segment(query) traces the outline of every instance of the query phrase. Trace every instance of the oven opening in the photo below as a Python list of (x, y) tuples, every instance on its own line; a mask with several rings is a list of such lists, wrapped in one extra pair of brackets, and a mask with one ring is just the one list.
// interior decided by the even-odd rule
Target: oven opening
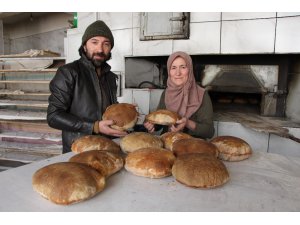
[(249, 113), (260, 114), (261, 112), (261, 108), (262, 94), (254, 93), (245, 93), (227, 92), (223, 92), (209, 91), (209, 95), (210, 95), (213, 107), (214, 112), (238, 112)]

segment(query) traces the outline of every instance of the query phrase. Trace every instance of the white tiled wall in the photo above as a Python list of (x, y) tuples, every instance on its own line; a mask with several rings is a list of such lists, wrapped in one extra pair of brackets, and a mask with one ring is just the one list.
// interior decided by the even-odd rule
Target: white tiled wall
[(78, 32), (77, 33), (77, 29), (71, 29), (73, 30), (68, 30), (67, 33), (68, 37), (66, 41), (67, 45), (66, 47), (67, 51), (66, 50), (67, 57), (66, 61), (67, 63), (71, 62), (80, 58), (78, 51), (79, 47), (81, 46), (82, 34)]
[(162, 40), (144, 41), (140, 41), (140, 29), (138, 28), (134, 28), (133, 31), (133, 55), (136, 56), (149, 56), (166, 55), (170, 55), (172, 52), (172, 40)]
[(140, 124), (142, 124), (146, 115), (149, 113), (150, 99), (150, 92), (146, 89), (133, 89), (133, 103), (138, 105), (139, 119), (137, 123)]
[(265, 18), (276, 17), (276, 13), (274, 12), (223, 12), (222, 15), (222, 20), (232, 20), (249, 19), (254, 19)]
[(92, 23), (97, 20), (97, 13), (95, 12), (82, 12), (77, 14), (78, 22), (78, 31), (82, 33), (83, 34), (87, 26), (91, 24)]
[(221, 48), (221, 53), (225, 54), (228, 53), (230, 54), (235, 53), (273, 53), (274, 49), (275, 31), (276, 19), (262, 19), (258, 20), (250, 20), (228, 21), (222, 21)]
[(150, 90), (150, 99), (149, 112), (152, 112), (156, 110), (160, 100), (162, 92), (165, 90), (162, 89), (152, 89), (154, 90)]
[(300, 38), (300, 28), (299, 30), (300, 24), (300, 17), (288, 17), (286, 18), (278, 18), (277, 20), (276, 39), (275, 52), (278, 53), (287, 53), (300, 52), (300, 46), (299, 42)]
[(221, 19), (221, 13), (219, 12), (191, 12), (190, 15), (190, 21), (191, 23), (200, 22), (216, 21), (220, 21)]
[(184, 51), (188, 53), (189, 54), (209, 54), (213, 53), (217, 54), (220, 53), (220, 26), (221, 22), (211, 22), (207, 23), (191, 23), (190, 26), (190, 38), (187, 40), (174, 40), (173, 43), (173, 52), (178, 51)]
[(300, 12), (278, 12), (277, 15), (277, 17), (294, 16), (300, 16)]
[(129, 56), (132, 55), (132, 30), (130, 29), (124, 29), (120, 30), (116, 30), (112, 31), (114, 38), (115, 46), (112, 50), (112, 58), (109, 62), (113, 70), (118, 71), (125, 71), (125, 56)]
[(122, 95), (119, 97), (117, 99), (119, 103), (131, 103), (129, 104), (133, 103), (133, 100), (132, 89), (123, 89), (122, 91)]
[(111, 30), (126, 29), (131, 29), (132, 27), (132, 12), (113, 12), (115, 13), (109, 12), (99, 12), (98, 15), (98, 19), (105, 21), (105, 23), (109, 26)]

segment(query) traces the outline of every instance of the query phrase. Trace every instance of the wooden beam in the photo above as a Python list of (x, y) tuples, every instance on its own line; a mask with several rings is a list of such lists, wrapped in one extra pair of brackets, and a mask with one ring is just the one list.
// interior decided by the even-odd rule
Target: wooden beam
[(1, 83), (10, 84), (49, 84), (50, 82), (50, 80), (0, 80), (0, 85)]
[(0, 120), (0, 130), (15, 131), (20, 131), (35, 132), (48, 133), (52, 133), (61, 134), (61, 131), (53, 128), (49, 127), (46, 121), (22, 121), (18, 121)]
[[(53, 68), (51, 69), (35, 69), (37, 70), (29, 69), (2, 69), (1, 68), (0, 73), (17, 72), (56, 72), (57, 70), (57, 68)], [(4, 74), (7, 75), (9, 74)]]
[(8, 92), (0, 92), (0, 96), (3, 95), (11, 95), (15, 96), (13, 95), (20, 96), (50, 96), (51, 93), (32, 93), (26, 92), (28, 93), (23, 92), (12, 91)]

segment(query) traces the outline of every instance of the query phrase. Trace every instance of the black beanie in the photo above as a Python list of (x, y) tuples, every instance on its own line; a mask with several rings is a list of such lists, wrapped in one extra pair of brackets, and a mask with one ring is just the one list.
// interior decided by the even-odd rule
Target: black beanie
[(110, 40), (112, 48), (113, 48), (114, 44), (114, 39), (111, 31), (109, 28), (103, 21), (99, 20), (98, 20), (88, 26), (85, 31), (82, 37), (82, 45), (83, 45), (91, 38), (97, 36), (102, 36), (107, 38)]

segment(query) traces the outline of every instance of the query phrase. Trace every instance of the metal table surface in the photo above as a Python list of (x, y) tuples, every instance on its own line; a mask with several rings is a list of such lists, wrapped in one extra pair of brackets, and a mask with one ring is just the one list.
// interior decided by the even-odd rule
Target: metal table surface
[(213, 189), (197, 189), (187, 187), (177, 182), (172, 176), (160, 179), (153, 179), (135, 176), (124, 169), (108, 178), (105, 189), (94, 197), (88, 200), (67, 206), (57, 205), (45, 199), (32, 189), (32, 176), (36, 170), (46, 165), (56, 162), (67, 161), (74, 153), (69, 153), (9, 170), (0, 173), (0, 211), (4, 212), (15, 211), (13, 212), (41, 211), (45, 212), (52, 211), (80, 211), (119, 212), (124, 211), (128, 212), (145, 211), (157, 212), (164, 211), (172, 212), (177, 211), (289, 211), (300, 211), (300, 158), (294, 157), (287, 157), (276, 154), (258, 152), (254, 152), (251, 158), (238, 162), (224, 162), (230, 174), (230, 181), (223, 186)]

